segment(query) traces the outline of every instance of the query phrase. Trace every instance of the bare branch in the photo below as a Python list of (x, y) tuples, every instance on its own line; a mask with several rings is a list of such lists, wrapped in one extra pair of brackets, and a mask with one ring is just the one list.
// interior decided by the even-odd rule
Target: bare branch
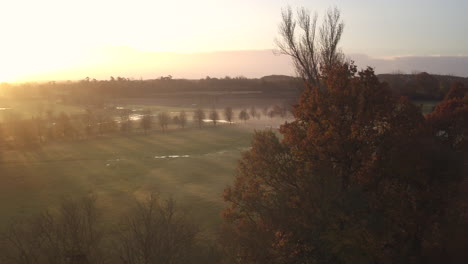
[[(291, 7), (282, 10), (282, 21), (279, 26), (279, 31), (280, 39), (275, 40), (278, 49), (277, 53), (287, 55), (292, 57), (293, 64), (298, 75), (307, 82), (316, 86), (320, 83), (320, 79), (322, 75), (322, 70), (327, 70), (333, 65), (344, 61), (344, 57), (338, 48), (338, 44), (344, 28), (344, 24), (340, 19), (340, 11), (336, 8), (327, 11), (323, 22), (317, 34), (317, 22), (318, 16), (316, 13), (312, 16), (307, 9), (303, 8), (297, 9), (297, 17), (294, 17)], [(299, 31), (295, 29), (297, 24)]]

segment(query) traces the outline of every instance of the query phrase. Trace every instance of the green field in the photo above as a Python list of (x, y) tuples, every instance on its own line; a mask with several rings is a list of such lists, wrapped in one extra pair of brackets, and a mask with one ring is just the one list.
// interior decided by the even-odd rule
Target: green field
[(50, 110), (55, 114), (62, 112), (69, 113), (67, 114), (83, 113), (84, 109), (81, 107), (73, 105), (63, 103), (59, 101), (53, 101), (36, 99), (26, 100), (20, 100), (0, 99), (0, 121), (2, 121), (3, 115), (8, 113), (8, 111), (12, 111), (19, 114), (21, 118), (29, 118), (40, 114), (44, 114)]
[[(220, 211), (223, 207), (222, 194), (224, 188), (232, 182), (240, 154), (249, 147), (252, 130), (241, 126), (226, 125), (215, 127), (178, 129), (164, 133), (155, 131), (147, 135), (138, 133), (128, 136), (118, 135), (81, 141), (57, 142), (43, 145), (40, 149), (28, 151), (21, 150), (4, 152), (0, 165), (0, 227), (4, 227), (16, 217), (33, 215), (47, 208), (52, 208), (58, 205), (61, 198), (66, 196), (77, 197), (92, 193), (96, 195), (106, 221), (117, 222), (120, 216), (134, 203), (135, 199), (140, 199), (152, 192), (158, 192), (164, 197), (172, 196), (178, 203), (196, 222), (200, 223), (207, 234), (211, 233), (220, 222)], [(183, 157), (166, 157), (171, 155), (178, 155)]]
[(416, 105), (421, 107), (421, 110), (423, 114), (427, 114), (432, 112), (434, 108), (439, 102), (439, 101), (421, 100), (415, 100), (413, 103)]

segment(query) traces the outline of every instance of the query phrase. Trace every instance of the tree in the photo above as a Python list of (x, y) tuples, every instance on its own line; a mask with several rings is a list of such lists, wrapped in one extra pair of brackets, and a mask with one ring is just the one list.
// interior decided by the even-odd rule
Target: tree
[(13, 126), (13, 133), (15, 142), (18, 147), (31, 148), (39, 147), (38, 146), (39, 140), (37, 131), (36, 130), (35, 121), (34, 119), (28, 120), (23, 120), (17, 120), (13, 123), (11, 123)]
[(457, 98), (460, 99), (464, 98), (468, 92), (468, 87), (464, 87), (466, 86), (464, 84), (460, 82), (455, 82), (457, 83), (453, 83), (450, 89), (447, 93), (444, 99), (444, 100), (457, 99)]
[(86, 108), (85, 110), (85, 114), (83, 115), (83, 119), (85, 127), (85, 131), (88, 138), (89, 137), (93, 134), (93, 132), (95, 124), (95, 118), (93, 110), (90, 108)]
[(211, 121), (212, 121), (214, 126), (216, 126), (217, 120), (219, 119), (219, 115), (217, 111), (215, 110), (217, 109), (213, 109), (210, 113), (210, 115), (209, 116)]
[(18, 221), (13, 224), (5, 235), (1, 250), (0, 262), (4, 263), (35, 263), (39, 264), (46, 263), (105, 263), (101, 229), (98, 227), (99, 215), (95, 205), (95, 199), (92, 197), (87, 197), (79, 200), (63, 199), (57, 213), (47, 211), (39, 216), (26, 221)]
[[(122, 132), (130, 132), (132, 128), (132, 124), (131, 115), (132, 111), (129, 109), (124, 108), (119, 110), (120, 118), (120, 122), (121, 126), (120, 128)], [(103, 124), (103, 120), (102, 119), (99, 123), (99, 124)], [(103, 119), (103, 116), (101, 112), (101, 116)]]
[(254, 118), (258, 118), (256, 119), (260, 118), (259, 114), (256, 109), (255, 106), (253, 106), (250, 108), (250, 112), (249, 112), (251, 117)]
[(462, 83), (455, 83), (447, 94), (444, 100), (439, 103), (435, 108), (433, 112), (427, 115), (427, 118), (432, 129), (432, 133), (438, 137), (441, 140), (449, 144), (454, 148), (461, 151), (468, 151), (468, 90)]
[(201, 110), (200, 108), (194, 111), (193, 121), (194, 119), (194, 121), (198, 126), (200, 128), (202, 127), (205, 117), (205, 113), (202, 108)]
[(121, 226), (119, 234), (117, 251), (120, 259), (125, 263), (131, 264), (148, 263), (191, 263), (191, 252), (195, 245), (195, 237), (198, 232), (198, 228), (177, 209), (173, 200), (161, 201), (157, 196), (153, 195), (144, 202), (139, 202), (134, 210), (124, 221)]
[(141, 125), (146, 135), (147, 133), (147, 131), (151, 129), (152, 125), (152, 118), (151, 111), (149, 110), (145, 110), (141, 119)]
[(41, 143), (45, 141), (45, 120), (41, 116), (43, 115), (38, 115), (40, 116), (34, 117), (32, 119), (33, 124), (34, 122), (35, 128), (34, 130), (37, 132), (37, 138), (40, 144)]
[[(4, 128), (4, 124), (2, 123), (0, 123), (0, 151), (5, 147), (6, 139), (5, 141), (6, 137), (6, 132)], [(1, 151), (0, 153), (0, 160), (1, 158)]]
[(257, 132), (253, 138), (251, 150), (244, 153), (240, 161), (234, 185), (225, 189), (224, 198), (230, 205), (223, 212), (225, 221), (223, 244), (228, 254), (242, 263), (422, 263), (431, 259), (431, 254), (441, 248), (438, 229), (445, 219), (446, 207), (453, 191), (461, 177), (461, 161), (450, 148), (438, 141), (428, 132), (426, 122), (418, 108), (405, 99), (394, 98), (388, 91), (385, 84), (379, 82), (371, 68), (358, 72), (354, 65), (345, 64), (328, 70), (320, 81), (327, 89), (307, 86), (295, 109), (295, 120), (281, 126), (282, 141), (271, 131)]
[(187, 116), (185, 111), (181, 111), (179, 114), (179, 124), (182, 128), (186, 128), (185, 127), (187, 123)]
[(246, 122), (246, 121), (250, 119), (250, 117), (248, 113), (244, 108), (243, 111), (242, 109), (239, 113), (239, 119), (244, 121), (245, 124)]
[(224, 115), (226, 120), (231, 124), (232, 124), (233, 116), (233, 111), (231, 107), (226, 107), (224, 110)]
[(46, 115), (47, 125), (46, 123), (47, 129), (47, 138), (48, 140), (52, 140), (54, 139), (56, 135), (55, 130), (55, 119), (54, 112), (53, 110), (49, 108), (50, 109), (46, 110)]
[(268, 106), (264, 106), (262, 109), (262, 113), (264, 116), (268, 116), (269, 111), (269, 107)]
[(66, 113), (62, 112), (61, 112), (58, 117), (57, 120), (57, 125), (58, 131), (61, 136), (65, 138), (70, 138), (74, 135), (74, 131), (75, 132), (71, 121), (69, 116)]
[(176, 125), (179, 125), (180, 127), (180, 120), (178, 115), (174, 116), (172, 119), (172, 123)]
[(165, 132), (169, 123), (170, 119), (169, 115), (168, 113), (163, 111), (158, 114), (158, 121), (161, 128), (163, 132)]
[[(310, 12), (303, 8), (297, 10), (297, 18), (294, 17), (291, 8), (289, 7), (282, 11), (282, 21), (279, 27), (280, 40), (275, 40), (280, 53), (287, 55), (292, 58), (296, 71), (301, 78), (314, 85), (318, 85), (322, 74), (322, 69), (330, 69), (336, 64), (342, 64), (344, 61), (344, 56), (338, 48), (338, 44), (344, 29), (344, 24), (341, 20), (340, 15), (340, 11), (336, 8), (327, 10), (322, 25), (317, 32), (317, 14), (311, 17)], [(297, 24), (302, 32), (297, 35), (296, 29)]]
[(96, 200), (94, 196), (77, 199), (64, 198), (56, 210), (45, 211), (36, 216), (22, 219), (16, 219), (9, 228), (0, 234), (0, 263), (5, 264), (90, 264), (113, 263), (131, 264), (148, 263), (219, 263), (220, 258), (216, 249), (204, 244), (198, 243), (199, 228), (184, 210), (180, 210), (172, 199), (164, 200), (153, 194), (143, 201), (136, 203), (120, 220), (120, 225), (109, 227), (109, 221), (102, 221), (101, 212), (96, 206)]

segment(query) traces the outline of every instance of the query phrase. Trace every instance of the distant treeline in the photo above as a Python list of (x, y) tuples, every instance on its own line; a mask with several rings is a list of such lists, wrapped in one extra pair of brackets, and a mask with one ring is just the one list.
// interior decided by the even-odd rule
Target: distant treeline
[[(303, 81), (299, 78), (280, 75), (272, 75), (256, 79), (249, 79), (242, 77), (206, 78), (198, 80), (174, 79), (170, 76), (164, 76), (157, 79), (143, 80), (138, 80), (122, 77), (112, 77), (108, 80), (98, 80), (87, 77), (80, 81), (74, 81), (12, 84), (4, 83), (0, 84), (0, 95), (17, 98), (47, 98), (51, 99), (60, 98), (66, 102), (83, 104), (98, 103), (107, 98), (130, 98), (175, 96), (187, 98), (201, 96), (217, 92), (227, 94), (231, 93), (250, 94), (266, 95), (281, 98), (298, 96), (303, 86)], [(397, 95), (406, 96), (413, 100), (441, 100), (449, 90), (453, 83), (461, 82), (468, 85), (468, 78), (443, 75), (433, 75), (423, 72), (416, 74), (382, 74), (378, 75), (379, 80), (387, 83), (390, 89)]]
[(52, 99), (59, 98), (64, 100), (64, 102), (84, 104), (97, 103), (101, 100), (111, 98), (130, 98), (153, 97), (175, 96), (182, 97), (194, 97), (206, 94), (212, 94), (215, 92), (221, 92), (226, 94), (233, 93), (267, 93), (274, 96), (280, 97), (284, 97), (285, 94), (296, 95), (300, 89), (302, 83), (299, 79), (286, 76), (269, 76), (258, 79), (249, 79), (242, 77), (238, 77), (232, 78), (228, 76), (220, 79), (207, 77), (199, 80), (175, 79), (169, 76), (151, 80), (137, 80), (121, 77), (116, 78), (112, 77), (108, 80), (99, 80), (88, 78), (88, 77), (80, 81), (75, 81), (36, 83), (10, 84), (4, 83), (0, 84), (0, 91), (3, 96), (9, 97), (29, 99), (34, 98), (47, 98)]
[(425, 72), (422, 72), (417, 74), (382, 74), (378, 75), (379, 80), (388, 84), (390, 88), (395, 94), (408, 97), (413, 100), (436, 100), (438, 101), (443, 99), (450, 89), (455, 83), (463, 83), (465, 86), (468, 85), (468, 78), (445, 75), (432, 75)]

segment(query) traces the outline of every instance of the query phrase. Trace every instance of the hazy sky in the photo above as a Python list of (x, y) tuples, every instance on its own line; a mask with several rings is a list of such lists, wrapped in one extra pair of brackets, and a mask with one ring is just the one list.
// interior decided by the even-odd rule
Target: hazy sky
[[(334, 6), (340, 8), (346, 25), (341, 45), (347, 54), (363, 54), (371, 57), (388, 58), (403, 56), (468, 56), (468, 0), (357, 0), (327, 1), (323, 0), (295, 1), (273, 0), (173, 0), (169, 1), (153, 0), (0, 0), (0, 81), (36, 79), (79, 79), (87, 76), (103, 78), (113, 75), (152, 78), (165, 74), (165, 64), (172, 64), (169, 68), (180, 71), (181, 77), (192, 78), (220, 74), (212, 69), (222, 69), (230, 57), (225, 54), (221, 61), (210, 57), (211, 68), (203, 64), (203, 60), (193, 63), (187, 58), (200, 59), (201, 57), (176, 54), (177, 60), (160, 52), (193, 53), (220, 51), (269, 50), (273, 48), (279, 22), (281, 9), (289, 4), (293, 7), (304, 6), (322, 15), (327, 7)], [(250, 72), (230, 72), (231, 75), (255, 76)], [(277, 63), (287, 64), (287, 60), (271, 59)], [(284, 73), (288, 73), (289, 65), (283, 65)]]

